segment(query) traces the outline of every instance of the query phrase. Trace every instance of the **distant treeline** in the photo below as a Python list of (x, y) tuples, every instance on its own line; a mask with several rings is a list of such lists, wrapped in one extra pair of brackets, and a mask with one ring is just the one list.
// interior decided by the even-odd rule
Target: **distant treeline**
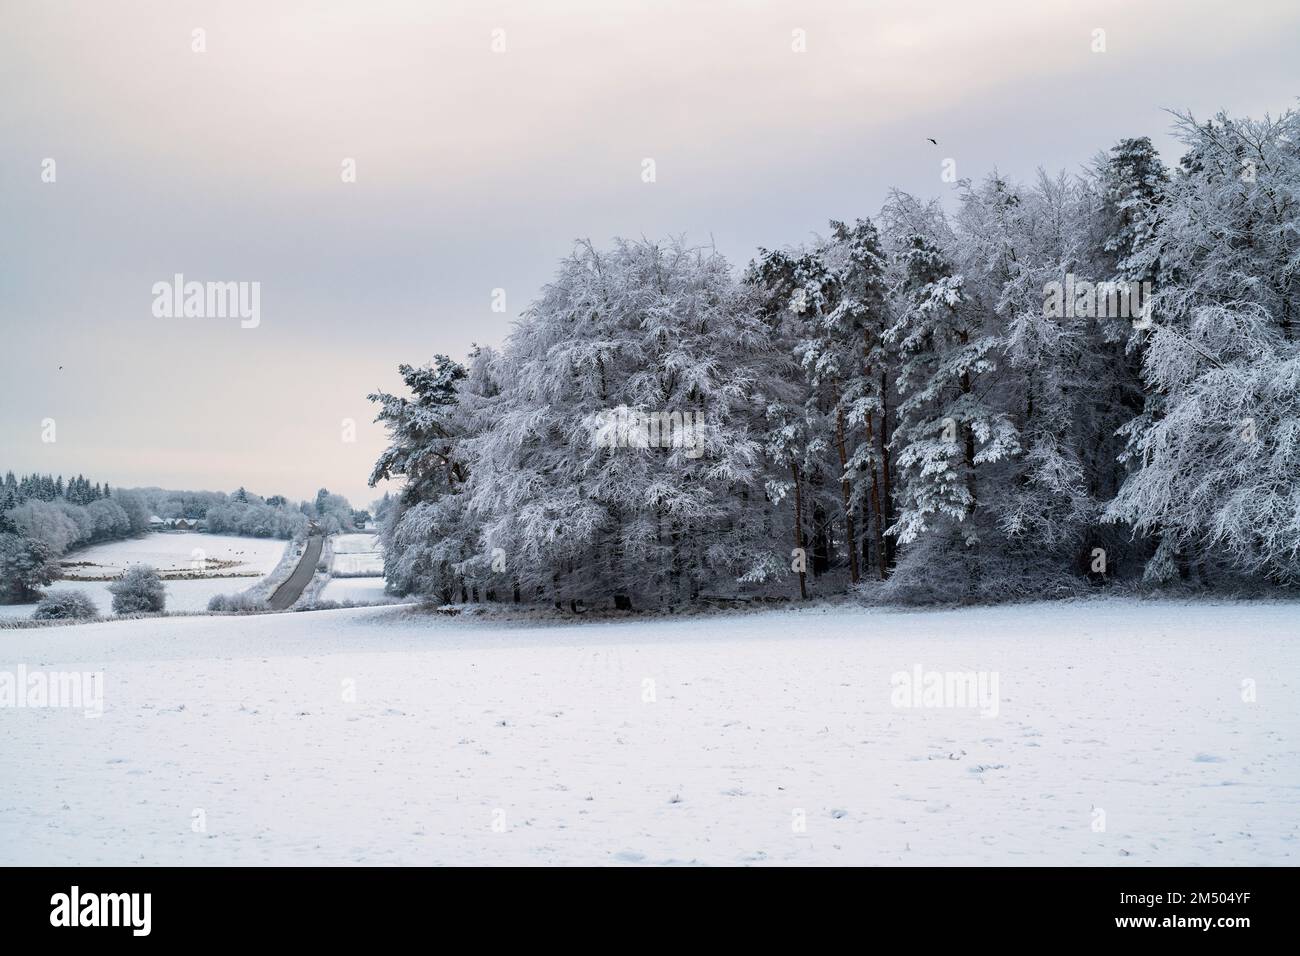
[(0, 602), (26, 601), (37, 597), (40, 587), (48, 584), (58, 576), (58, 558), (70, 549), (144, 533), (149, 530), (150, 514), (146, 501), (138, 493), (113, 491), (108, 484), (92, 483), (81, 475), (65, 480), (62, 476), (28, 475), (19, 478), (10, 470), (0, 487)]
[(18, 477), (10, 470), (0, 486), (0, 603), (25, 602), (37, 598), (39, 589), (59, 577), (58, 559), (72, 549), (146, 533), (159, 523), (156, 519), (185, 518), (199, 522), (199, 528), (207, 532), (287, 539), (305, 536), (313, 523), (326, 534), (352, 529), (369, 518), (368, 512), (355, 512), (346, 498), (321, 488), (314, 500), (294, 503), (281, 494), (263, 498), (241, 487), (232, 494), (144, 488), (121, 490), (78, 476), (29, 475)]

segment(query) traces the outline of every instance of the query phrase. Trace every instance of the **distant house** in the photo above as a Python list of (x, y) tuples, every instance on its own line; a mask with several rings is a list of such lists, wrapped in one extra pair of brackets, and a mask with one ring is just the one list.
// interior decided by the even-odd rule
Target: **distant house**
[(166, 526), (171, 530), (184, 531), (192, 531), (197, 529), (198, 521), (194, 519), (189, 519), (181, 516), (177, 518), (169, 519)]
[(152, 515), (149, 520), (149, 526), (151, 530), (162, 530), (168, 526), (168, 522), (156, 515)]

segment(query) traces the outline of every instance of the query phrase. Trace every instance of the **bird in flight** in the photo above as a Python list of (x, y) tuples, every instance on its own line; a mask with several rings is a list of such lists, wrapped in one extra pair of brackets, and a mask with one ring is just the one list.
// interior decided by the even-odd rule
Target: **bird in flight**
[(927, 138), (928, 141), (934, 145), (938, 145), (936, 140), (932, 138)]

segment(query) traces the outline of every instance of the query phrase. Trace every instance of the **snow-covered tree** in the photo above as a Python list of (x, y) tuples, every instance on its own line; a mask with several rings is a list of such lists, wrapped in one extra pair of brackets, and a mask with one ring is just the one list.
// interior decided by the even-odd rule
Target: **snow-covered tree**
[(561, 605), (612, 599), (618, 605), (688, 599), (742, 571), (749, 548), (762, 533), (761, 438), (749, 428), (755, 382), (753, 367), (766, 344), (766, 329), (749, 308), (721, 255), (681, 243), (618, 242), (608, 251), (581, 242), (507, 342), (490, 427), (471, 441), (472, 513), (482, 522), (485, 549), (505, 564), (529, 597), (542, 595)]
[(115, 614), (156, 613), (165, 610), (166, 590), (165, 584), (155, 569), (149, 565), (139, 564), (131, 567), (121, 577), (110, 584), (108, 589), (112, 595), (112, 608)]
[(1300, 542), (1295, 511), (1293, 455), (1296, 414), (1293, 365), (1300, 345), (1300, 117), (1290, 111), (1278, 120), (1235, 119), (1222, 114), (1204, 125), (1180, 114), (1178, 131), (1188, 149), (1167, 192), (1154, 237), (1144, 248), (1147, 259), (1160, 262), (1163, 281), (1156, 294), (1144, 345), (1143, 377), (1149, 397), (1143, 414), (1125, 426), (1134, 470), (1110, 507), (1110, 514), (1158, 537), (1159, 546), (1147, 569), (1148, 579), (1206, 578), (1208, 565), (1223, 555), (1244, 571), (1294, 577), (1294, 556)]
[(58, 566), (55, 553), (43, 541), (13, 533), (0, 533), (0, 603), (22, 603), (39, 596), (41, 588), (51, 583), (58, 575)]
[[(462, 392), (468, 373), (465, 366), (439, 354), (431, 365), (418, 368), (403, 364), (398, 369), (412, 397), (377, 392), (368, 397), (381, 406), (376, 420), (385, 424), (391, 442), (374, 467), (370, 480), (372, 486), (382, 480), (403, 479), (403, 493), (384, 510), (382, 531), (388, 587), (398, 593), (421, 593), (449, 602), (461, 596), (465, 581), (459, 566), (477, 551), (478, 532), (465, 519), (465, 491), (470, 469), (461, 443), (472, 434), (472, 421), (465, 409)], [(490, 351), (476, 352), (471, 360), (481, 379), (493, 356)]]
[[(900, 290), (896, 318), (884, 338), (897, 346), (903, 358), (897, 386), (903, 398), (893, 442), (898, 449), (899, 516), (891, 531), (904, 546), (925, 538), (925, 549), (913, 548), (904, 577), (938, 575), (951, 600), (980, 594), (983, 572), (979, 547), (982, 537), (997, 529), (994, 502), (982, 496), (992, 490), (982, 473), (1020, 450), (1018, 434), (1009, 416), (989, 400), (988, 393), (999, 367), (1001, 341), (990, 304), (978, 302), (966, 293), (966, 278), (955, 269), (938, 242), (941, 237), (918, 234), (907, 237), (901, 255), (905, 277)], [(913, 586), (904, 580), (894, 590)]]
[[(467, 367), (443, 357), (427, 368), (400, 367), (412, 398), (375, 394), (392, 441), (371, 478), (404, 482), (382, 513), (389, 587), (451, 601), (510, 596), (565, 607), (670, 605), (725, 592), (825, 593), (849, 584), (890, 599), (977, 600), (1056, 593), (1124, 577), (1220, 579), (1227, 571), (1289, 581), (1297, 572), (1296, 367), (1300, 336), (1300, 120), (1290, 112), (1278, 119), (1177, 119), (1188, 152), (1172, 175), (1146, 137), (1123, 139), (1078, 176), (1040, 174), (1025, 186), (995, 175), (958, 184), (956, 210), (894, 192), (876, 221), (832, 222), (828, 236), (777, 252), (761, 251), (739, 283), (717, 253), (672, 242), (579, 243), (498, 354), (477, 349)], [(6, 521), (22, 501), (56, 496), (51, 476), (29, 476), (3, 485)], [(95, 500), (97, 489), (79, 475), (64, 486), (67, 499)], [(80, 536), (97, 533), (80, 511), (67, 516)]]

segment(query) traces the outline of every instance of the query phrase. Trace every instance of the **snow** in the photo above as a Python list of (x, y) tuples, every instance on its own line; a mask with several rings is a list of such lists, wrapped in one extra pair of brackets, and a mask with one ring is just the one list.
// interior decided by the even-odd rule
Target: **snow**
[(336, 575), (328, 581), (318, 596), (318, 600), (361, 603), (392, 603), (395, 599), (385, 593), (383, 554), (379, 537), (373, 533), (339, 534), (333, 538), (332, 547), (331, 575)]
[[(90, 577), (108, 577), (118, 575), (132, 564), (147, 563), (161, 572), (195, 574), (194, 561), (201, 556), (211, 562), (232, 561), (238, 563), (223, 567), (208, 565), (203, 573), (210, 576), (165, 581), (168, 611), (204, 611), (213, 595), (243, 591), (274, 569), (284, 552), (288, 542), (281, 540), (198, 533), (158, 533), (139, 538), (101, 544), (67, 554), (60, 560), (71, 563), (92, 562), (95, 566), (65, 567), (66, 574)], [(110, 614), (112, 597), (108, 590), (109, 581), (60, 580), (43, 590), (47, 592), (82, 590), (97, 604), (101, 614)], [(0, 605), (0, 619), (30, 618), (36, 605), (30, 604)]]
[(342, 534), (335, 537), (333, 544), (334, 555), (331, 570), (333, 574), (354, 576), (371, 575), (382, 577), (384, 571), (382, 551), (378, 536), (373, 534)]
[(61, 560), (66, 563), (93, 562), (96, 568), (77, 567), (68, 569), (69, 574), (107, 575), (120, 573), (130, 566), (141, 563), (150, 564), (161, 573), (169, 571), (191, 572), (196, 558), (205, 558), (210, 561), (237, 561), (237, 565), (211, 573), (255, 573), (260, 577), (273, 569), (285, 550), (286, 542), (282, 540), (187, 532), (150, 534), (143, 537), (105, 543), (68, 553)]
[(334, 549), (336, 554), (347, 553), (362, 553), (380, 550), (380, 543), (377, 535), (370, 533), (348, 533), (335, 536), (334, 541)]
[[(385, 608), (241, 617), (168, 618), (1, 632), (0, 669), (103, 670), (104, 716), (53, 708), (1, 710), (0, 863), (9, 865), (184, 864), (876, 864), (1295, 865), (1300, 814), (1298, 604), (1098, 601), (900, 613), (841, 606), (682, 618), (639, 618), (540, 625)], [(890, 676), (916, 669), (997, 673), (997, 716), (971, 708), (895, 708)], [(1255, 681), (1257, 701), (1242, 699), (1247, 679)], [(1105, 830), (1094, 832), (1095, 808), (1105, 812)]]
[[(166, 591), (166, 611), (206, 611), (209, 599), (214, 595), (239, 592), (251, 587), (258, 579), (253, 577), (170, 580), (164, 582)], [(108, 589), (110, 581), (74, 581), (60, 580), (42, 590), (46, 593), (56, 593), (72, 590), (81, 590), (94, 601), (102, 615), (112, 614), (112, 596)], [(0, 620), (11, 619), (30, 619), (36, 607), (35, 603), (12, 605), (0, 605)]]
[(360, 577), (356, 578), (332, 578), (321, 591), (318, 599), (338, 602), (349, 601), (356, 603), (374, 603), (396, 600), (384, 592), (385, 583), (383, 577)]

